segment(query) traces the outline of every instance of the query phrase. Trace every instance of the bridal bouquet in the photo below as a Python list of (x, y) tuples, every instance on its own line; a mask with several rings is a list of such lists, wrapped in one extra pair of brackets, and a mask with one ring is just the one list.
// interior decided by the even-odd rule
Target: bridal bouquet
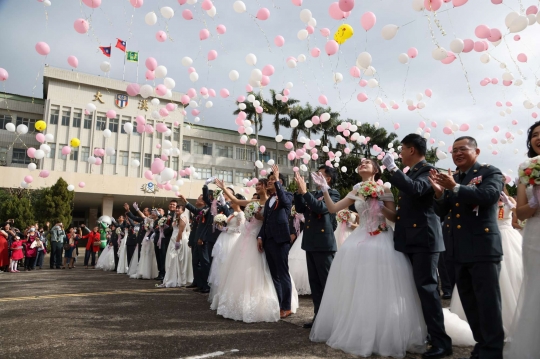
[(373, 181), (368, 181), (360, 183), (357, 192), (358, 197), (363, 196), (366, 200), (371, 198), (375, 199), (379, 199), (380, 197), (384, 195), (384, 187), (380, 186), (380, 185)]
[(158, 220), (158, 225), (159, 227), (163, 227), (166, 223), (167, 221), (167, 217), (164, 216), (162, 217)]
[(525, 185), (540, 185), (540, 156), (537, 156), (526, 161), (519, 166), (518, 172), (519, 178), (521, 183)]
[(342, 210), (337, 213), (337, 220), (343, 223), (348, 223), (351, 218), (351, 211), (349, 210)]
[(214, 216), (214, 224), (220, 225), (224, 225), (227, 221), (227, 216), (226, 216), (223, 214), (216, 214), (218, 215)]
[(259, 202), (251, 202), (246, 207), (244, 211), (246, 220), (249, 221), (255, 216), (255, 214), (259, 213), (261, 209), (261, 204), (260, 206)]
[(291, 216), (293, 216), (293, 217), (297, 215), (297, 214), (294, 204), (291, 208)]
[(121, 234), (121, 228), (117, 228), (115, 231), (116, 234), (119, 235)]
[(218, 200), (221, 195), (223, 194), (223, 190), (219, 188), (213, 191), (213, 198), (216, 200)]

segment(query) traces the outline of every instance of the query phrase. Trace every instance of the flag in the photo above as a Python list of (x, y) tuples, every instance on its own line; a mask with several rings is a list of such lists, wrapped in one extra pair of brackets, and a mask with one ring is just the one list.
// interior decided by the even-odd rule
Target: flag
[(117, 38), (117, 43), (115, 47), (120, 49), (120, 50), (125, 52), (126, 50), (126, 42), (122, 40)]
[(99, 47), (99, 48), (105, 56), (110, 57), (111, 57), (111, 46), (107, 47)]
[(126, 51), (126, 57), (127, 61), (136, 62), (138, 62), (138, 52), (130, 51)]

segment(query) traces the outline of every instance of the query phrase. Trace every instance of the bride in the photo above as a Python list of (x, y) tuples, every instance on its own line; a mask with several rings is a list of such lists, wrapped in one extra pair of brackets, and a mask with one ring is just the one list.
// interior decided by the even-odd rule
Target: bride
[[(348, 238), (337, 253), (330, 270), (321, 304), (310, 335), (312, 341), (323, 342), (332, 347), (352, 354), (366, 357), (375, 354), (400, 358), (406, 356), (406, 351), (420, 353), (425, 350), (425, 340), (427, 332), (414, 282), (411, 265), (405, 255), (394, 250), (393, 231), (386, 224), (386, 219), (394, 222), (396, 213), (394, 201), (391, 191), (375, 183), (380, 177), (381, 169), (375, 161), (370, 159), (363, 159), (358, 168), (358, 173), (362, 179), (345, 198), (334, 204), (329, 196), (326, 180), (316, 173), (312, 174), (314, 182), (323, 190), (325, 203), (330, 213), (336, 213), (354, 204), (360, 218), (360, 225)], [(301, 177), (297, 176), (297, 181), (304, 181)], [(377, 198), (373, 198), (373, 192)]]
[(520, 182), (518, 186), (517, 208), (516, 212), (519, 220), (527, 220), (523, 233), (522, 253), (524, 274), (516, 311), (505, 351), (505, 358), (522, 359), (537, 358), (540, 352), (540, 341), (538, 337), (538, 331), (540, 327), (540, 312), (537, 307), (540, 300), (540, 242), (538, 234), (540, 230), (540, 185), (527, 185), (521, 182), (521, 176), (527, 176), (523, 172), (533, 161), (538, 162), (535, 157), (540, 156), (540, 122), (536, 122), (529, 128), (527, 143), (529, 160), (520, 166)]
[[(277, 293), (270, 273), (265, 254), (258, 251), (256, 238), (262, 225), (262, 213), (268, 196), (266, 191), (267, 179), (260, 179), (256, 184), (256, 191), (260, 198), (253, 201), (236, 199), (220, 180), (216, 180), (216, 185), (222, 189), (235, 205), (246, 206), (244, 213), (246, 222), (242, 228), (240, 236), (223, 264), (218, 289), (213, 298), (211, 309), (216, 310), (218, 315), (228, 318), (248, 323), (257, 322), (276, 322), (280, 320), (280, 308)], [(291, 309), (294, 313), (298, 305), (297, 294), (293, 285), (293, 293), (291, 305)]]
[(154, 247), (154, 236), (159, 234), (154, 229), (154, 221), (158, 218), (158, 213), (156, 209), (153, 209), (150, 216), (144, 219), (144, 228), (141, 230), (146, 230), (146, 233), (141, 245), (140, 256), (136, 274), (130, 278), (141, 279), (154, 279), (158, 274), (158, 270)]

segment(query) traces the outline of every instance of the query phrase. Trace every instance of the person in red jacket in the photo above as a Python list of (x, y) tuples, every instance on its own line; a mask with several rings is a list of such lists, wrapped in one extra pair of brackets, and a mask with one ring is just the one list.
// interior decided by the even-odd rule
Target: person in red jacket
[(86, 235), (81, 237), (89, 240), (86, 245), (86, 249), (84, 263), (84, 268), (88, 269), (88, 263), (90, 256), (92, 257), (91, 268), (92, 270), (95, 266), (96, 252), (100, 251), (100, 243), (101, 245), (99, 230), (97, 226), (93, 230), (93, 231)]

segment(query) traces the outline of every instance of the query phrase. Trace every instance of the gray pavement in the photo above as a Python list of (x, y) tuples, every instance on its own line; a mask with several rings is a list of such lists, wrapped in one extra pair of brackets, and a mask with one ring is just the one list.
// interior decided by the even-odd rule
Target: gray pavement
[[(301, 297), (299, 312), (287, 319), (276, 323), (261, 323), (247, 324), (222, 318), (210, 310), (206, 295), (196, 293), (184, 288), (176, 289), (157, 289), (155, 281), (130, 279), (125, 275), (82, 268), (81, 264), (76, 269), (54, 270), (46, 269), (12, 274), (0, 272), (0, 358), (151, 358), (170, 359), (202, 356), (213, 353), (224, 352), (217, 358), (324, 358), (355, 358), (321, 343), (309, 342), (309, 331), (301, 328), (301, 324), (309, 320), (312, 314), (312, 305), (310, 297)], [(468, 357), (469, 348), (455, 348), (454, 358)], [(420, 358), (411, 354), (406, 358)]]

